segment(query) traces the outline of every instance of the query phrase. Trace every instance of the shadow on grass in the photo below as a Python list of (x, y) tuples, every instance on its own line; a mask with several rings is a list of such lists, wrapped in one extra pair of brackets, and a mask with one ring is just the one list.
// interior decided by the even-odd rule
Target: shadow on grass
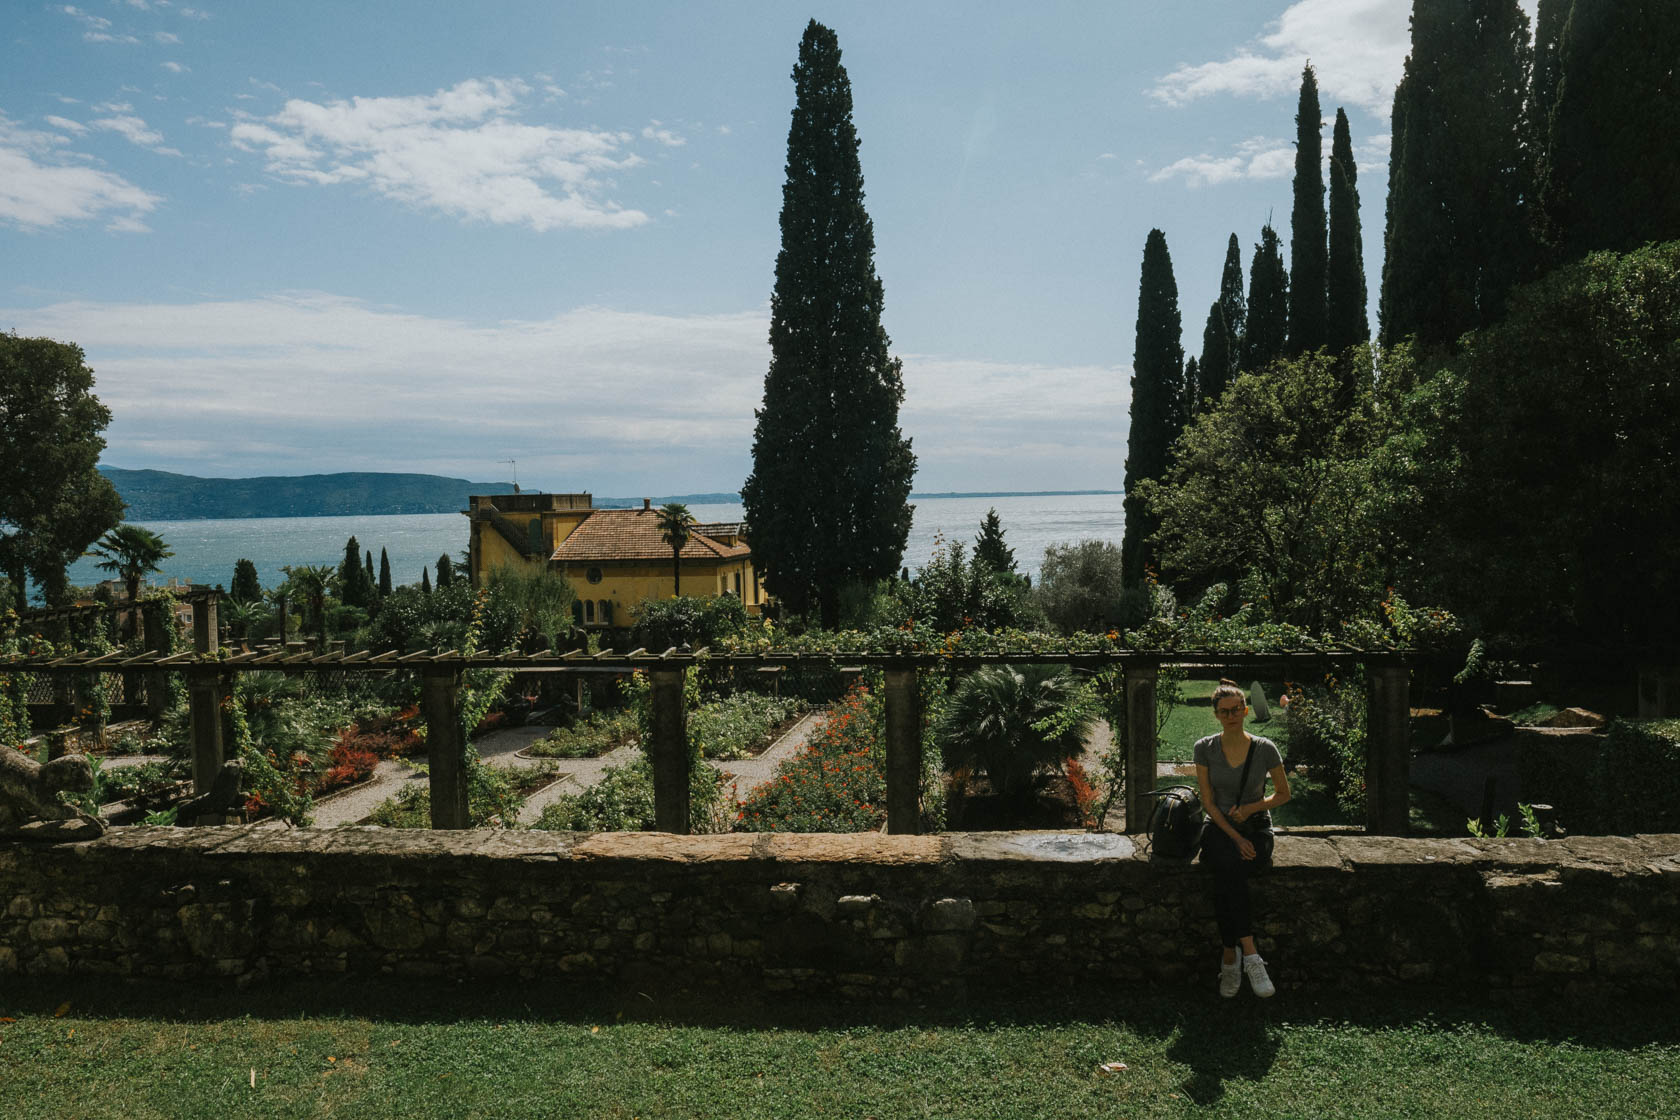
[(1205, 989), (1151, 987), (1103, 988), (1086, 984), (1068, 993), (995, 991), (948, 1000), (859, 1001), (800, 994), (787, 997), (710, 991), (673, 995), (551, 981), (284, 980), (237, 989), (231, 984), (83, 978), (9, 978), (0, 991), (0, 1016), (51, 1016), (67, 1002), (78, 1016), (199, 1024), (245, 1019), (352, 1018), (391, 1023), (520, 1022), (589, 1024), (615, 1020), (716, 1029), (814, 1031), (853, 1027), (879, 1029), (1084, 1024), (1121, 1026), (1146, 1036), (1173, 1040), (1171, 1055), (1197, 1071), (1187, 1088), (1200, 1100), (1216, 1098), (1224, 1081), (1262, 1078), (1276, 1057), (1279, 1033), (1295, 1027), (1346, 1026), (1375, 1031), (1424, 1027), (1450, 1032), (1472, 1028), (1523, 1042), (1564, 1042), (1584, 1048), (1624, 1049), (1649, 1045), (1680, 1045), (1680, 1023), (1668, 1001), (1594, 1001), (1543, 996), (1518, 1004), (1507, 998), (1467, 999), (1462, 993), (1416, 987), (1400, 993), (1301, 993), (1285, 990), (1263, 1004), (1246, 992), (1233, 1001), (1217, 996), (1211, 964)]

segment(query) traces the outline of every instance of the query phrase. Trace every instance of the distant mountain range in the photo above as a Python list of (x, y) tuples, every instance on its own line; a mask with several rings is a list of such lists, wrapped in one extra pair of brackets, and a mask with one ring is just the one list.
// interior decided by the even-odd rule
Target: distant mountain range
[[(469, 495), (513, 493), (513, 483), (483, 482), (424, 474), (366, 472), (243, 478), (206, 478), (161, 471), (101, 467), (128, 506), (127, 517), (133, 521), (449, 513), (466, 509)], [(680, 502), (695, 505), (739, 503), (737, 491), (656, 496), (652, 503)], [(1110, 493), (1111, 491), (1081, 491), (934, 493), (911, 494), (911, 498), (996, 497)], [(596, 508), (632, 508), (641, 504), (642, 498), (594, 497)]]

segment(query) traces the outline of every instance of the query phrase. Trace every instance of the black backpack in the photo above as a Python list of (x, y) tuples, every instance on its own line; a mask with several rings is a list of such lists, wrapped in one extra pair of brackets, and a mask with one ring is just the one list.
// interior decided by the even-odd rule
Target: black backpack
[(1149, 824), (1150, 850), (1152, 857), (1191, 860), (1199, 851), (1206, 819), (1197, 791), (1190, 786), (1178, 785), (1154, 791), (1147, 795), (1157, 798)]

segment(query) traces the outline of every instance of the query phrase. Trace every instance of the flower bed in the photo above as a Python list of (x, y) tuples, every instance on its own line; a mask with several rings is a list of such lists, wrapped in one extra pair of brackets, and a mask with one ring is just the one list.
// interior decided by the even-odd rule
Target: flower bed
[(809, 832), (855, 832), (876, 830), (883, 821), (886, 789), (883, 700), (859, 683), (834, 707), (807, 740), (803, 750), (780, 764), (773, 779), (751, 792), (739, 812), (735, 826), (736, 831)]

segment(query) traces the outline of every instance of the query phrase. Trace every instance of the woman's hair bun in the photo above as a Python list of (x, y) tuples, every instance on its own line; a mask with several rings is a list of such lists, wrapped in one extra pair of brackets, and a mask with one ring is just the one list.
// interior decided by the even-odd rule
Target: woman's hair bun
[(1235, 681), (1227, 678), (1221, 678), (1218, 683), (1222, 685), (1229, 685), (1239, 687)]

